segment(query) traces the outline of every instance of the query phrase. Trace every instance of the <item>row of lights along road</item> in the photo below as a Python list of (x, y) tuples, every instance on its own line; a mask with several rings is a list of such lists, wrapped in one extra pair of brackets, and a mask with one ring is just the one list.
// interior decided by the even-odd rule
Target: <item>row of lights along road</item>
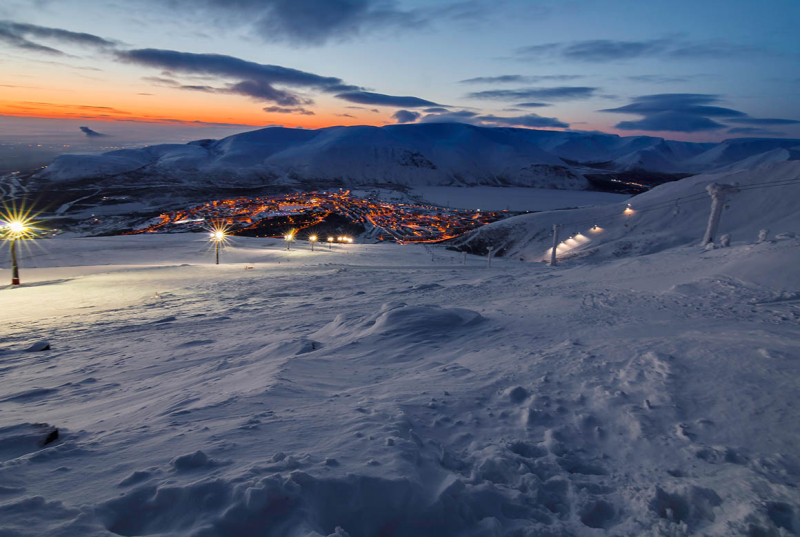
[[(216, 264), (219, 264), (219, 255), (220, 247), (224, 245), (230, 235), (227, 232), (227, 228), (223, 227), (215, 227), (210, 234), (210, 239), (214, 244)], [(349, 244), (353, 244), (353, 238), (346, 236), (340, 236), (336, 237), (328, 236), (327, 241), (331, 250), (332, 244), (336, 242)], [(290, 250), (290, 245), (296, 238), (296, 232), (290, 232), (284, 236), (287, 246), (287, 250)], [(311, 244), (311, 251), (314, 252), (314, 245), (318, 240), (318, 235), (312, 235), (307, 238)]]

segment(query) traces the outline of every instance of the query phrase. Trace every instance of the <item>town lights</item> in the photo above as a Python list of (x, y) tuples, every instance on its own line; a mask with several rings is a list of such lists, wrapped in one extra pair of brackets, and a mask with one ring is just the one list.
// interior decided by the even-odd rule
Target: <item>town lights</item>
[(329, 245), (329, 249), (332, 249), (332, 244), (334, 240), (334, 238), (333, 237), (329, 237), (328, 236), (327, 241)]
[(311, 245), (311, 250), (313, 253), (314, 249), (314, 244), (318, 239), (319, 238), (315, 235), (311, 235), (308, 239), (310, 241)]
[(32, 223), (26, 216), (22, 215), (12, 214), (5, 224), (0, 230), (0, 236), (3, 240), (10, 241), (10, 245), (12, 262), (12, 285), (19, 285), (20, 283), (16, 244), (18, 240), (24, 240), (33, 238), (34, 234), (34, 229)]
[(226, 242), (227, 234), (227, 229), (224, 227), (216, 227), (211, 230), (209, 239), (214, 243), (215, 255), (217, 266), (219, 263), (219, 255), (220, 247)]

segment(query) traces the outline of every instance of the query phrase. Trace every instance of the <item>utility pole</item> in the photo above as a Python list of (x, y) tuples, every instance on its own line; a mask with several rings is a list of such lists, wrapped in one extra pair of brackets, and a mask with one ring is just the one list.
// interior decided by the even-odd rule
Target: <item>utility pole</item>
[(711, 212), (709, 218), (706, 232), (700, 246), (705, 246), (713, 242), (718, 229), (722, 210), (723, 209), (726, 195), (738, 193), (740, 191), (736, 185), (712, 183), (705, 187), (712, 199)]
[(556, 253), (557, 247), (559, 243), (558, 241), (559, 237), (559, 231), (562, 225), (558, 224), (553, 224), (553, 243), (550, 260), (550, 266), (555, 266), (557, 262), (557, 257)]

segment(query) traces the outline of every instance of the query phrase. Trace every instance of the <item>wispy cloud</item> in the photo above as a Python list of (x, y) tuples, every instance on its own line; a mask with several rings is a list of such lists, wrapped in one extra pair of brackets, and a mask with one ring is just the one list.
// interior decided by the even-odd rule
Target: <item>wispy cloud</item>
[(272, 106), (263, 108), (264, 111), (269, 113), (288, 114), (293, 114), (306, 115), (310, 116), (315, 114), (314, 112), (301, 107), (291, 108), (289, 107)]
[(743, 124), (747, 125), (768, 126), (787, 125), (800, 124), (800, 121), (791, 119), (769, 118), (760, 118), (744, 117), (742, 118), (737, 118), (729, 120), (732, 123)]
[[(357, 86), (347, 85), (340, 78), (322, 76), (307, 72), (275, 65), (261, 64), (226, 55), (212, 54), (200, 54), (158, 49), (137, 49), (125, 51), (117, 51), (116, 56), (120, 61), (160, 69), (179, 74), (203, 75), (216, 77), (233, 81), (223, 88), (202, 87), (209, 91), (237, 94), (247, 96), (259, 101), (273, 102), (283, 107), (294, 107), (314, 103), (311, 99), (285, 89), (274, 87), (278, 85), (311, 89), (326, 92), (357, 90)], [(200, 86), (183, 85), (174, 80), (158, 77), (149, 77), (152, 82), (164, 85), (172, 85), (181, 89), (196, 89)]]
[(537, 83), (551, 81), (569, 81), (584, 78), (584, 75), (534, 75), (530, 76), (515, 74), (511, 75), (489, 76), (471, 78), (459, 81), (462, 84), (488, 84), (511, 83)]
[[(329, 43), (350, 41), (379, 32), (418, 31), (430, 28), (440, 22), (481, 22), (498, 10), (498, 2), (485, 0), (455, 0), (417, 7), (409, 7), (397, 0), (171, 0), (166, 4), (180, 11), (187, 10), (198, 12), (226, 25), (247, 29), (250, 33), (263, 41), (285, 43), (298, 47), (322, 46)], [(161, 8), (165, 3), (161, 0), (149, 0)]]
[(437, 103), (412, 96), (396, 96), (370, 92), (362, 91), (353, 91), (337, 94), (336, 97), (349, 102), (366, 105), (411, 108), (433, 107), (440, 106)]
[(727, 127), (711, 118), (722, 118), (727, 119), (747, 116), (743, 112), (713, 105), (720, 100), (719, 95), (682, 93), (664, 94), (647, 95), (634, 98), (633, 102), (621, 107), (601, 110), (602, 112), (640, 115), (641, 119), (621, 122), (616, 125), (617, 129), (664, 132), (683, 132), (688, 133), (720, 130)]
[(519, 103), (514, 106), (525, 108), (536, 108), (552, 106), (551, 104), (538, 102), (522, 102), (524, 103)]
[(628, 113), (645, 115), (662, 112), (675, 111), (698, 116), (719, 117), (744, 117), (748, 115), (736, 110), (712, 105), (720, 100), (719, 95), (684, 93), (669, 93), (641, 96), (635, 98), (632, 103), (621, 107), (601, 110), (603, 112)]
[(393, 0), (233, 0), (173, 0), (172, 4), (181, 9), (213, 11), (213, 17), (228, 24), (248, 28), (264, 41), (288, 43), (297, 46), (319, 46), (332, 41), (344, 41), (380, 30), (423, 28), (428, 22), (422, 11), (405, 9)]
[(512, 127), (547, 128), (569, 128), (569, 124), (561, 121), (556, 118), (544, 117), (534, 114), (527, 114), (527, 115), (507, 117), (503, 117), (491, 115), (479, 116), (476, 119), (485, 125)]
[(605, 39), (564, 42), (554, 42), (523, 47), (516, 49), (513, 55), (518, 59), (529, 60), (555, 59), (579, 62), (590, 62), (594, 63), (623, 61), (641, 58), (688, 59), (713, 59), (736, 58), (768, 53), (769, 52), (759, 47), (719, 40), (703, 41), (692, 41), (679, 37), (665, 37), (647, 40), (615, 40)]
[(434, 113), (426, 115), (419, 120), (424, 123), (434, 123), (451, 122), (466, 123), (479, 126), (504, 127), (549, 128), (569, 128), (569, 124), (561, 121), (556, 118), (544, 117), (534, 114), (511, 116), (481, 115), (475, 112), (466, 110), (460, 110), (443, 113)]
[(728, 129), (727, 133), (732, 134), (756, 135), (765, 136), (778, 136), (786, 134), (783, 132), (766, 129), (759, 128), (755, 127), (736, 127)]
[(0, 42), (12, 47), (23, 50), (48, 54), (58, 56), (69, 56), (61, 50), (32, 40), (33, 39), (41, 39), (55, 43), (104, 49), (109, 49), (117, 46), (119, 42), (110, 40), (91, 34), (16, 22), (5, 20), (0, 20)]
[(473, 99), (502, 100), (512, 101), (516, 100), (537, 99), (555, 101), (562, 101), (582, 99), (588, 98), (594, 95), (598, 88), (594, 87), (574, 86), (556, 86), (558, 87), (529, 88), (506, 90), (489, 90), (470, 93), (466, 96)]

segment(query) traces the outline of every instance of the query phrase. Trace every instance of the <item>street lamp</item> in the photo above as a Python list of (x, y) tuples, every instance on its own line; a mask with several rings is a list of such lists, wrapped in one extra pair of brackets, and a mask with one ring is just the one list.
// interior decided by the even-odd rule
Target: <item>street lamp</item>
[(216, 264), (219, 265), (219, 253), (221, 245), (225, 242), (227, 236), (226, 229), (222, 227), (218, 227), (213, 229), (210, 234), (210, 239), (215, 245), (215, 252)]
[(334, 240), (334, 238), (332, 237), (328, 237), (327, 239), (329, 246), (329, 250), (332, 249), (332, 244)]
[(314, 244), (317, 240), (318, 239), (316, 235), (312, 235), (308, 237), (311, 244), (311, 250), (313, 253), (314, 249)]
[(20, 285), (19, 271), (16, 244), (17, 240), (29, 239), (33, 237), (33, 229), (30, 221), (23, 216), (15, 217), (8, 221), (2, 230), (2, 239), (10, 241), (12, 264), (12, 285)]
[(287, 246), (287, 250), (290, 250), (290, 244), (294, 239), (294, 232), (292, 231), (285, 235), (284, 238), (285, 239)]

